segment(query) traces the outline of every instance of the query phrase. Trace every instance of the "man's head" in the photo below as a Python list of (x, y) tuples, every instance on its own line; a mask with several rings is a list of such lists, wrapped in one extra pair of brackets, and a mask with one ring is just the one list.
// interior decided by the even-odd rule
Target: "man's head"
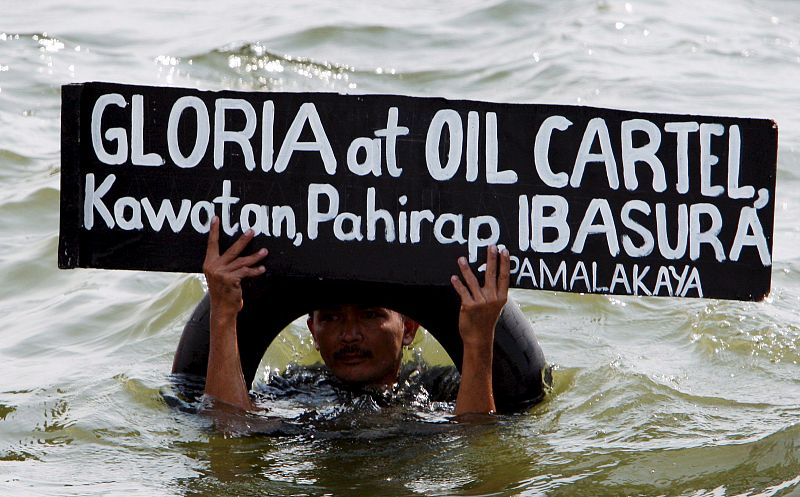
[(307, 322), (317, 348), (326, 364), (337, 378), (348, 383), (371, 385), (389, 385), (396, 381), (402, 357), (402, 348), (413, 342), (418, 326), (416, 322), (395, 311), (382, 307), (347, 304), (323, 308), (313, 312)]

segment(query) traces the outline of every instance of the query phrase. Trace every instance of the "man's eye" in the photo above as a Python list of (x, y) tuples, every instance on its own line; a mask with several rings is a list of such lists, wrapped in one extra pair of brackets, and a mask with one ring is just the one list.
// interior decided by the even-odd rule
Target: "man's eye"
[(339, 318), (336, 314), (328, 313), (321, 313), (319, 316), (319, 320), (325, 322), (335, 321)]
[(384, 313), (379, 310), (373, 309), (365, 309), (363, 312), (363, 316), (368, 319), (375, 319), (380, 318), (384, 316)]

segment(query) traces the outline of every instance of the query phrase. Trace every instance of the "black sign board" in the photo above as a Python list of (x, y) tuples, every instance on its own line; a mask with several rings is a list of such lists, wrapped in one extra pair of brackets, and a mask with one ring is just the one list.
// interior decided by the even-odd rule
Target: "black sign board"
[(457, 273), (456, 257), (465, 255), (478, 270), (489, 244), (503, 244), (512, 254), (512, 286), (571, 292), (761, 300), (770, 289), (778, 127), (772, 120), (657, 114), (574, 106), (511, 104), (388, 95), (345, 95), (321, 93), (214, 92), (191, 89), (87, 83), (62, 87), (62, 174), (59, 267), (201, 272), (210, 216), (220, 216), (225, 246), (248, 228), (257, 232), (251, 248), (269, 247), (268, 272), (276, 275), (327, 280), (354, 280), (416, 286), (449, 286), (449, 276)]

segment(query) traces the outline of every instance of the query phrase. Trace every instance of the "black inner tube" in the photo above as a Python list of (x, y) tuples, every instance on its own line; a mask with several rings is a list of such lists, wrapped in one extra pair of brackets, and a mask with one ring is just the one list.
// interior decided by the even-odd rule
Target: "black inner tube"
[[(237, 319), (238, 340), (243, 373), (247, 385), (252, 384), (262, 357), (272, 340), (295, 319), (320, 307), (355, 302), (391, 308), (415, 320), (436, 338), (459, 369), (462, 362), (463, 346), (458, 330), (459, 298), (450, 286), (401, 286), (379, 283), (270, 277), (244, 287), (244, 306)], [(514, 412), (526, 409), (543, 398), (550, 384), (550, 372), (530, 322), (514, 301), (509, 299), (496, 326), (493, 367), (493, 382), (495, 401), (499, 412)], [(198, 305), (185, 327), (173, 362), (173, 373), (189, 374), (206, 377), (209, 339), (209, 298), (207, 294)]]

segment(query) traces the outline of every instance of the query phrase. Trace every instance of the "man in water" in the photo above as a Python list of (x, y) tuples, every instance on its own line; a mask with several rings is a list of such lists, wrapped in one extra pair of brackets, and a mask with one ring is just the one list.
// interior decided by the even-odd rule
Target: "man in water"
[[(402, 357), (402, 347), (412, 343), (418, 326), (416, 322), (388, 308), (349, 304), (315, 310), (308, 320), (308, 326), (325, 364), (338, 379), (348, 384), (367, 386), (389, 386), (397, 381)], [(262, 262), (269, 252), (263, 248), (249, 256), (240, 255), (255, 235), (250, 231), (246, 232), (223, 253), (219, 254), (219, 219), (215, 217), (212, 221), (203, 269), (208, 283), (211, 307), (210, 314), (210, 340), (205, 395), (247, 411), (254, 408), (242, 371), (237, 340), (237, 316), (243, 307), (242, 280), (265, 274), (266, 269)], [(458, 259), (461, 276), (452, 275), (451, 283), (461, 300), (459, 330), (464, 346), (461, 380), (456, 401), (455, 414), (493, 413), (495, 409), (492, 387), (492, 354), (495, 326), (507, 299), (510, 277), (510, 258), (508, 252), (493, 246), (488, 249), (484, 286), (480, 284), (464, 257)]]

